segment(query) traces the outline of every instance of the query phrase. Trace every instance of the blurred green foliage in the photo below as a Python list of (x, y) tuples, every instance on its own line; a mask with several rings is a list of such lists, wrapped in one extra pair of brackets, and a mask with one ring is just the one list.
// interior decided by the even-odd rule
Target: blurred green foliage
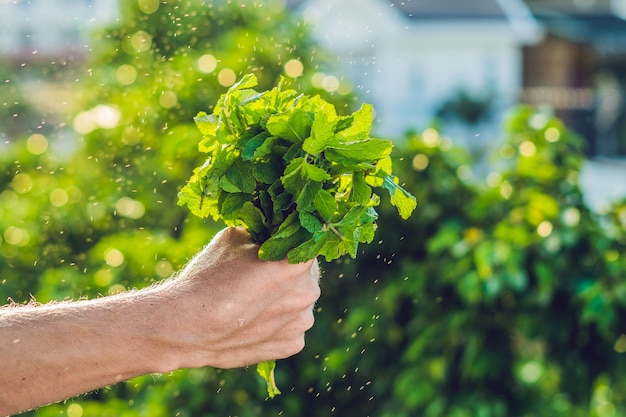
[[(524, 417), (581, 416), (608, 417), (626, 414), (626, 326), (623, 322), (626, 304), (626, 257), (626, 204), (616, 204), (605, 214), (592, 213), (585, 204), (577, 181), (583, 161), (579, 140), (551, 115), (524, 107), (512, 113), (505, 127), (505, 137), (493, 158), (493, 169), (484, 182), (471, 176), (475, 161), (432, 128), (409, 136), (394, 149), (394, 169), (420, 204), (409, 221), (399, 220), (392, 206), (382, 205), (375, 243), (363, 248), (356, 260), (343, 259), (323, 266), (323, 295), (304, 352), (279, 364), (276, 376), (284, 394), (266, 402), (264, 385), (252, 369), (222, 371), (208, 368), (178, 371), (167, 375), (143, 377), (26, 414), (34, 416), (329, 416)], [(93, 296), (151, 284), (181, 267), (222, 226), (192, 218), (176, 202), (176, 195), (201, 157), (196, 150), (199, 136), (192, 119), (198, 111), (208, 111), (234, 75), (255, 71), (263, 89), (274, 85), (281, 75), (299, 72), (285, 65), (293, 59), (303, 64), (303, 75), (294, 79), (293, 87), (310, 94), (319, 93), (348, 110), (352, 98), (315, 89), (314, 72), (325, 70), (323, 55), (310, 40), (306, 26), (289, 18), (282, 2), (162, 2), (124, 0), (119, 24), (99, 35), (95, 59), (87, 64), (88, 76), (76, 91), (80, 101), (74, 118), (50, 133), (33, 130), (23, 136), (4, 127), (0, 152), (0, 298), (24, 302), (33, 297), (39, 301)], [(3, 108), (2, 118), (27, 111)], [(10, 94), (20, 95), (12, 84)]]

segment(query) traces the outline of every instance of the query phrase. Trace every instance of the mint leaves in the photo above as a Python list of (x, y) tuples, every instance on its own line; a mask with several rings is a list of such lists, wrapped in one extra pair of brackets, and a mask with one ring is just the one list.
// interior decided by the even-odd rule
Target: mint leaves
[(308, 97), (281, 85), (269, 91), (258, 92), (253, 89), (257, 84), (255, 75), (246, 75), (219, 98), (212, 115), (200, 112), (194, 120), (203, 136), (198, 149), (208, 155), (206, 162), (197, 168), (179, 195), (179, 205), (187, 205), (191, 212), (203, 218), (223, 219), (227, 225), (240, 225), (246, 228), (256, 242), (260, 244), (259, 257), (264, 260), (278, 260), (286, 258), (292, 263), (304, 262), (321, 255), (329, 262), (346, 254), (355, 258), (359, 243), (371, 243), (375, 233), (377, 216), (375, 209), (381, 199), (374, 189), (385, 190), (402, 218), (407, 219), (416, 207), (415, 198), (403, 189), (392, 173), (390, 156), (393, 146), (391, 142), (369, 136), (373, 118), (373, 106), (365, 104), (350, 116), (339, 116), (333, 106), (318, 96)]
[[(202, 135), (198, 151), (209, 154), (205, 163), (196, 169), (186, 185), (180, 191), (178, 204), (187, 206), (192, 213), (202, 218), (222, 219), (229, 226), (243, 226), (260, 246), (258, 254), (261, 260), (279, 260), (287, 258), (290, 263), (301, 263), (323, 255), (328, 262), (347, 254), (355, 259), (359, 243), (370, 243), (374, 237), (378, 215), (375, 209), (381, 200), (374, 188), (385, 190), (402, 218), (407, 219), (416, 207), (416, 200), (398, 184), (398, 179), (392, 175), (390, 155), (393, 147), (391, 142), (369, 136), (373, 118), (373, 106), (366, 104), (349, 116), (339, 116), (333, 106), (318, 96), (308, 97), (283, 88), (283, 83), (270, 91), (258, 92), (252, 89), (258, 84), (255, 75), (246, 75), (219, 98), (212, 115), (200, 112), (194, 119)], [(266, 381), (270, 399), (280, 393), (274, 381), (275, 360), (257, 364), (257, 371)]]

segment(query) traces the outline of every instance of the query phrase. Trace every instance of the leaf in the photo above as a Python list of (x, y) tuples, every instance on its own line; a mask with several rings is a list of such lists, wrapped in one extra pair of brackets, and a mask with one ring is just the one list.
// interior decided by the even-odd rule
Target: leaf
[(331, 193), (326, 190), (321, 189), (316, 195), (314, 201), (314, 205), (317, 210), (326, 222), (332, 222), (334, 218), (337, 211), (337, 205), (335, 199)]
[(278, 212), (287, 210), (293, 204), (292, 195), (286, 192), (281, 193), (277, 195), (277, 196), (274, 201), (274, 213), (278, 213)]
[(250, 73), (251, 74), (246, 74), (237, 82), (230, 87), (229, 92), (230, 92), (246, 88), (250, 88), (255, 87), (258, 83), (257, 78), (254, 74)]
[(268, 119), (266, 126), (268, 131), (274, 136), (280, 137), (294, 143), (302, 143), (310, 134), (310, 129), (312, 124), (312, 120), (308, 113), (298, 109), (295, 109), (284, 113), (273, 115)]
[(300, 228), (300, 224), (298, 220), (298, 213), (295, 211), (288, 216), (280, 226), (276, 232), (271, 236), (274, 238), (286, 238), (291, 236), (297, 232)]
[(287, 150), (283, 153), (282, 152), (283, 157), (282, 157), (285, 162), (289, 162), (296, 158), (301, 157), (305, 156), (304, 155), (301, 144), (298, 143), (290, 145)]
[(323, 233), (318, 237), (311, 238), (288, 252), (288, 261), (291, 263), (303, 263), (308, 261), (317, 257), (321, 249), (325, 245), (327, 238), (327, 234)]
[(259, 183), (272, 184), (280, 179), (281, 172), (278, 164), (276, 164), (274, 160), (272, 160), (265, 162), (257, 163), (253, 165), (252, 170), (254, 178)]
[(178, 194), (178, 205), (182, 206), (186, 205), (191, 213), (201, 218), (212, 217), (216, 220), (219, 216), (219, 212), (217, 208), (217, 200), (204, 195), (201, 190), (201, 185), (199, 183), (201, 179), (192, 177), (188, 183), (184, 186)]
[(343, 236), (342, 242), (345, 248), (345, 250), (353, 259), (356, 258), (359, 241), (358, 238), (357, 227), (347, 227), (349, 228), (339, 230)]
[(213, 115), (208, 115), (204, 112), (200, 112), (194, 119), (196, 125), (204, 137), (202, 139), (198, 145), (199, 152), (208, 153), (212, 152), (219, 143), (216, 138), (217, 131), (219, 124), (219, 118)]
[(365, 223), (369, 223), (374, 222), (377, 218), (377, 214), (375, 210), (371, 207), (359, 205), (352, 207), (345, 215), (338, 224), (342, 226), (357, 226)]
[(299, 211), (301, 212), (310, 211), (314, 209), (314, 200), (316, 196), (322, 189), (322, 183), (313, 181), (307, 181), (299, 193), (296, 198), (296, 203)]
[(311, 130), (311, 135), (303, 142), (303, 150), (311, 154), (318, 154), (326, 149), (328, 144), (334, 136), (334, 132), (338, 119), (334, 106), (326, 103), (315, 111), (314, 118)]
[(309, 163), (305, 163), (303, 166), (303, 176), (314, 181), (321, 182), (330, 179), (330, 175), (323, 169)]
[(244, 203), (249, 202), (251, 198), (249, 194), (241, 193), (229, 193), (221, 204), (220, 211), (222, 217), (227, 220), (234, 220), (238, 218)]
[(276, 384), (275, 379), (274, 372), (276, 364), (275, 360), (269, 360), (257, 364), (257, 371), (262, 378), (266, 381), (267, 385), (268, 397), (272, 398), (281, 393)]
[(345, 128), (337, 132), (337, 137), (340, 141), (347, 142), (361, 141), (367, 138), (369, 134), (373, 120), (373, 107), (369, 104), (363, 104), (360, 109), (353, 113), (349, 119), (351, 123)]
[(318, 232), (322, 231), (324, 225), (322, 221), (318, 217), (311, 213), (305, 212), (299, 212), (299, 219), (302, 226), (309, 232), (314, 234)]
[(398, 212), (403, 219), (408, 219), (416, 207), (417, 203), (415, 197), (413, 196), (396, 183), (394, 176), (389, 175), (384, 178), (383, 187), (389, 191), (391, 202), (391, 204), (397, 208)]
[(337, 233), (337, 234), (330, 230), (325, 232), (325, 240), (323, 245), (319, 251), (319, 255), (324, 257), (327, 262), (337, 259), (345, 254), (346, 252), (345, 248), (342, 242), (342, 236)]
[(292, 160), (284, 171), (284, 175), (281, 177), (281, 181), (287, 191), (288, 191), (293, 195), (297, 195), (304, 185), (304, 181), (302, 177), (302, 170), (305, 163), (304, 158), (300, 157)]
[(254, 237), (261, 235), (263, 235), (263, 233), (266, 228), (266, 219), (265, 217), (259, 208), (255, 206), (252, 202), (249, 201), (244, 203), (239, 213), (239, 218), (243, 223), (250, 234)]
[(228, 184), (230, 188), (234, 187), (234, 191), (226, 190), (230, 192), (242, 192), (250, 194), (253, 193), (256, 187), (256, 181), (253, 172), (253, 167), (251, 163), (241, 160), (236, 160), (234, 164), (230, 167), (222, 179), (224, 184)]
[(311, 234), (303, 228), (298, 225), (298, 229), (295, 233), (283, 238), (272, 236), (261, 245), (259, 249), (259, 259), (264, 260), (271, 260), (278, 261), (286, 258), (288, 253), (292, 248), (296, 247), (311, 237)]
[(368, 186), (365, 180), (364, 172), (354, 172), (352, 176), (352, 186), (350, 192), (349, 201), (361, 205), (367, 205), (371, 199), (372, 190), (370, 186)]
[(255, 158), (257, 149), (266, 142), (267, 139), (270, 135), (266, 132), (261, 132), (252, 138), (248, 141), (246, 143), (243, 147), (241, 155), (244, 160), (251, 160)]
[(390, 155), (393, 148), (392, 142), (381, 139), (370, 139), (357, 142), (334, 142), (327, 147), (325, 154), (330, 161), (344, 163), (349, 163), (372, 162), (382, 159)]
[(264, 157), (273, 153), (273, 148), (275, 143), (277, 142), (278, 138), (271, 136), (267, 137), (263, 143), (255, 149), (253, 157), (258, 159)]
[(367, 223), (358, 227), (355, 232), (355, 236), (360, 243), (368, 243), (368, 244), (372, 242), (374, 238), (376, 229), (377, 228), (376, 224), (372, 223)]

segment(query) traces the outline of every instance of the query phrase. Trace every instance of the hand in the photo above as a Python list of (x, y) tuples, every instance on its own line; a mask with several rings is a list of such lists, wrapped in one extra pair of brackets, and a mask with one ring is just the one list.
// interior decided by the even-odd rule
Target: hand
[(173, 279), (145, 289), (92, 300), (0, 309), (0, 355), (3, 359), (3, 371), (0, 375), (0, 415), (7, 415), (63, 399), (137, 376), (157, 372), (166, 372), (185, 367), (212, 366), (222, 368), (240, 367), (272, 359), (284, 358), (297, 353), (304, 347), (304, 334), (313, 324), (313, 305), (320, 295), (318, 264), (313, 261), (305, 264), (291, 265), (285, 261), (277, 262), (259, 261), (258, 246), (251, 243), (248, 235), (242, 229), (230, 228), (222, 231)]
[(159, 288), (162, 309), (160, 315), (163, 325), (163, 333), (174, 347), (171, 368), (210, 366), (220, 368), (241, 367), (272, 359), (282, 359), (300, 352), (304, 346), (304, 333), (314, 324), (313, 307), (320, 295), (318, 263), (314, 260), (304, 264), (290, 264), (285, 261), (262, 261), (258, 259), (258, 246), (252, 243), (248, 234), (242, 228), (228, 228), (220, 232), (182, 271), (177, 278)]

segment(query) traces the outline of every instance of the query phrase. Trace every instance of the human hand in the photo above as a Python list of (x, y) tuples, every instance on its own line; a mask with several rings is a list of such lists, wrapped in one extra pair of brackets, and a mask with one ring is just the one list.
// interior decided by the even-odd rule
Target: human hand
[(314, 324), (313, 307), (320, 295), (319, 278), (319, 267), (316, 260), (301, 264), (290, 264), (286, 261), (262, 261), (258, 259), (258, 245), (252, 243), (248, 234), (242, 228), (227, 228), (218, 233), (210, 243), (192, 259), (176, 278), (157, 289), (161, 301), (159, 319), (162, 323), (162, 336), (172, 348), (171, 364), (162, 364), (170, 370), (186, 367), (210, 366), (220, 368), (242, 367), (268, 360), (285, 358), (300, 352), (305, 345), (304, 334)]

